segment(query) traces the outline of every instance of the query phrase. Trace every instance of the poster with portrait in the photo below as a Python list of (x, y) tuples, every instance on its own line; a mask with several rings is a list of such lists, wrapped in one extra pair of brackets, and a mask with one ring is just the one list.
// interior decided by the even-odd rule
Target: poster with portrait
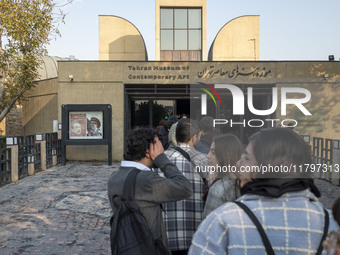
[(103, 111), (98, 111), (80, 112), (69, 112), (69, 139), (103, 139)]

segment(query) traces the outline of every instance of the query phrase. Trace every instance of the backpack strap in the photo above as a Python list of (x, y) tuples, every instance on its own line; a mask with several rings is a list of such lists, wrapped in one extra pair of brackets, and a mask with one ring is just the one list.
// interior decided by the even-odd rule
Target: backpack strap
[(323, 249), (323, 248), (322, 244), (326, 237), (328, 232), (329, 224), (329, 214), (327, 210), (325, 209), (324, 208), (325, 218), (324, 222), (325, 222), (324, 226), (324, 230), (322, 238), (320, 242), (319, 247), (316, 254), (319, 255), (322, 253)]
[(235, 203), (241, 208), (242, 208), (249, 217), (253, 222), (257, 228), (261, 236), (261, 238), (265, 247), (267, 255), (275, 255), (274, 251), (266, 234), (261, 224), (258, 220), (257, 218), (251, 210), (244, 204), (240, 202), (236, 201)]
[[(253, 222), (257, 228), (260, 234), (267, 253), (269, 255), (273, 255), (275, 254), (268, 238), (264, 231), (263, 227), (262, 226), (252, 211), (244, 204), (240, 202), (236, 201), (235, 203), (244, 210), (249, 217)], [(316, 255), (321, 255), (323, 248), (322, 244), (326, 237), (328, 232), (329, 224), (329, 215), (328, 210), (324, 209), (325, 218), (324, 223), (325, 221), (323, 235), (320, 242)]]
[(183, 156), (191, 163), (191, 161), (190, 157), (188, 153), (178, 146), (175, 148), (173, 148), (177, 151)]
[(138, 172), (139, 174), (140, 172), (141, 171), (135, 168), (128, 173), (126, 180), (125, 180), (123, 189), (122, 200), (133, 200), (133, 198), (135, 190), (135, 183)]

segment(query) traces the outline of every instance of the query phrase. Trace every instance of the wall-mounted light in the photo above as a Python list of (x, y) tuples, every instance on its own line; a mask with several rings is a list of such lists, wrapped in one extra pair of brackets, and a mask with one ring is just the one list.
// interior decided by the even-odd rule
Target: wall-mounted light
[(58, 125), (58, 130), (61, 130), (62, 128), (62, 124), (60, 122)]
[(35, 136), (35, 140), (38, 141), (43, 141), (43, 134), (36, 134)]
[(71, 74), (69, 74), (69, 79), (71, 83), (73, 80), (73, 75)]

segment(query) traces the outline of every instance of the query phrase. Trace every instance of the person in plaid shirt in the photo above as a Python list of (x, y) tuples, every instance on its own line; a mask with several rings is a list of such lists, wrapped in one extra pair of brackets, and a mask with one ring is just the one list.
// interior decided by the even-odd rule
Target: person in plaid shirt
[[(310, 165), (312, 162), (310, 148), (299, 135), (286, 128), (261, 129), (250, 137), (245, 153), (238, 162), (241, 174), (240, 178), (241, 196), (236, 201), (241, 202), (251, 210), (263, 228), (271, 246), (274, 254), (303, 255), (320, 254), (321, 243), (323, 239), (323, 235), (327, 230), (332, 231), (338, 228), (331, 214), (327, 223), (327, 213), (318, 199), (321, 195), (313, 180), (307, 176), (312, 173), (305, 172), (301, 173), (277, 172), (264, 175), (255, 171), (246, 176), (242, 174), (241, 169), (254, 166), (269, 166)], [(227, 254), (232, 255), (246, 254), (251, 255), (266, 254), (266, 249), (258, 230), (247, 214), (235, 203), (227, 202), (209, 214), (199, 227), (193, 238), (189, 253), (191, 255)]]
[[(192, 185), (193, 191), (193, 195), (187, 199), (175, 202), (168, 202), (163, 205), (164, 208), (163, 219), (165, 223), (167, 232), (169, 247), (173, 254), (187, 254), (188, 249), (190, 246), (192, 237), (202, 220), (203, 206), (203, 202), (202, 197), (205, 191), (205, 184), (203, 179), (199, 173), (195, 170), (195, 167), (203, 167), (208, 165), (207, 157), (203, 154), (195, 150), (194, 147), (199, 140), (200, 132), (200, 128), (198, 122), (188, 119), (182, 119), (177, 123), (176, 134), (176, 139), (179, 146), (174, 150), (167, 150), (165, 153), (171, 162), (175, 164)], [(178, 147), (181, 149), (184, 151), (178, 151)], [(190, 161), (185, 157), (189, 157)]]

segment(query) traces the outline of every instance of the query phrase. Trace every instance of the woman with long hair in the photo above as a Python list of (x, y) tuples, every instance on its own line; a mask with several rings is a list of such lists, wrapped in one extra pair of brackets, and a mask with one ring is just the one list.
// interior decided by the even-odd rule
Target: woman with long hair
[(211, 212), (200, 225), (193, 238), (189, 254), (269, 254), (292, 254), (296, 255), (321, 254), (323, 248), (322, 243), (327, 233), (338, 228), (336, 223), (331, 214), (325, 209), (318, 199), (321, 195), (312, 178), (312, 173), (308, 171), (312, 166), (311, 152), (310, 148), (297, 133), (286, 128), (272, 128), (261, 130), (250, 137), (245, 153), (239, 161), (241, 196), (233, 203), (228, 202)]
[(210, 171), (215, 177), (207, 193), (206, 201), (203, 214), (203, 219), (212, 211), (224, 203), (233, 201), (240, 196), (240, 190), (236, 183), (237, 177), (235, 172), (236, 164), (242, 154), (243, 148), (242, 144), (238, 137), (232, 134), (224, 134), (226, 135), (221, 135), (214, 138), (210, 148), (210, 152), (207, 156), (208, 158)]

